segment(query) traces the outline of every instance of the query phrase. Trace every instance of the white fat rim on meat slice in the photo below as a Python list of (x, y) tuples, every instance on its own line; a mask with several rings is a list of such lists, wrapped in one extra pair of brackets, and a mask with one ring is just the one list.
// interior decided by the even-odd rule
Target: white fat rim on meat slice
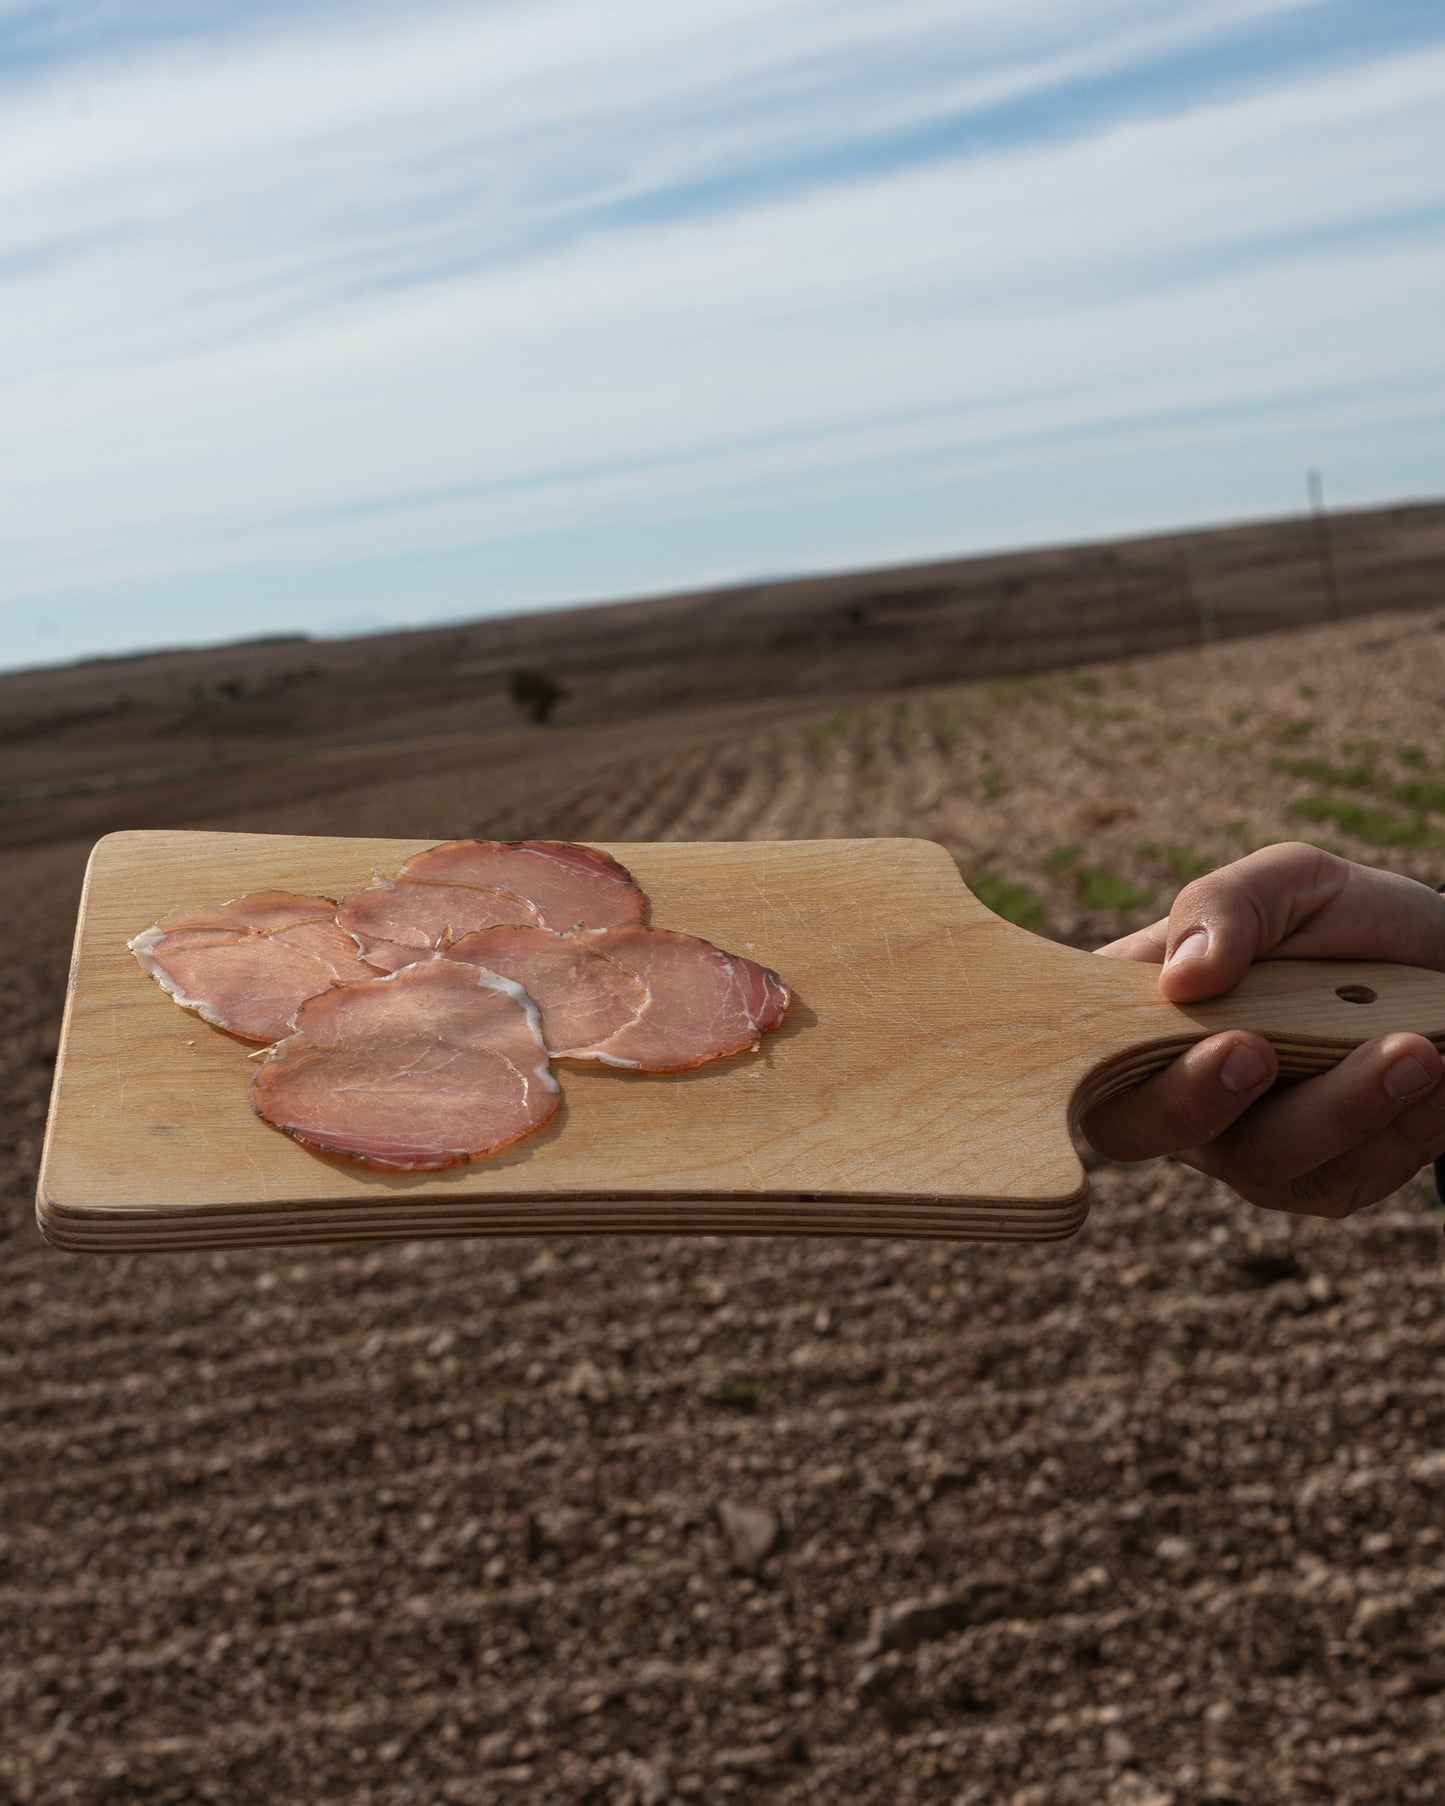
[(739, 1007), (754, 1033), (753, 1051), (757, 1051), (761, 1044), (761, 1033), (757, 1017), (747, 1003), (743, 985), (735, 960), (736, 956), (723, 954), (730, 989), (738, 999)]
[(534, 1070), (546, 1089), (554, 1093), (561, 1089), (550, 1068), (550, 1056), (542, 1033), (540, 1012), (536, 1004), (520, 984), (486, 968), (478, 968), (480, 986), (504, 992), (523, 1007), (530, 1027), (543, 1058), (541, 1064)]
[[(127, 945), (149, 976), (180, 1006), (192, 1011), (211, 1024), (232, 1034), (240, 1033), (208, 1002), (191, 998), (165, 971), (154, 958), (154, 950), (169, 934), (158, 925), (133, 938)], [(276, 1041), (259, 1047), (246, 1057), (252, 1059), (270, 1056), (285, 1037), (279, 1037)], [(294, 1032), (296, 1015), (303, 1004), (312, 1000), (308, 997), (299, 1001), (288, 1022), (288, 1031)], [(333, 980), (322, 990), (311, 995), (318, 996), (344, 981)]]
[(180, 1006), (194, 1012), (213, 1025), (235, 1033), (209, 1002), (195, 999), (186, 994), (178, 983), (160, 966), (155, 957), (155, 949), (168, 935), (158, 924), (132, 939), (127, 944), (144, 971)]
[[(519, 981), (507, 979), (488, 968), (477, 966), (471, 968), (483, 974), (493, 987), (507, 990), (525, 1005), (539, 1039), (549, 1059), (567, 1059), (603, 1063), (620, 1068), (639, 1069), (639, 1061), (587, 1049), (570, 1050), (558, 1052), (547, 1047), (542, 1035), (540, 1010)], [(651, 998), (650, 990), (645, 985), (647, 1000), (624, 1028), (630, 1028), (642, 1017)], [(450, 960), (451, 964), (471, 966), (471, 961)], [(439, 951), (429, 957), (433, 959), (447, 958), (445, 954)], [(553, 1090), (558, 1088), (549, 1071), (548, 1076)], [(564, 938), (560, 931), (541, 930)], [(425, 958), (412, 964), (429, 963)], [(610, 1039), (624, 1031), (619, 1028)], [(601, 933), (605, 930), (583, 932)]]
[[(599, 1051), (598, 1047), (586, 1049), (575, 1049), (551, 1054), (553, 1058), (601, 1063), (624, 1069), (640, 1069), (642, 1062)], [(645, 997), (634, 1016), (606, 1039), (611, 1040), (637, 1024), (644, 1016), (651, 1002), (651, 988), (642, 977), (620, 961), (613, 961), (643, 984)], [(547, 930), (561, 938), (580, 938), (586, 934), (600, 936), (610, 931), (604, 929), (575, 929), (567, 931)], [(612, 957), (602, 953), (603, 958)]]
[[(432, 963), (444, 963), (459, 970), (471, 969), (477, 973), (477, 987), (503, 991), (522, 1007), (530, 1030), (543, 1057), (541, 1063), (532, 1070), (545, 1089), (556, 1094), (560, 1088), (550, 1068), (550, 1055), (542, 1035), (540, 1013), (537, 1006), (521, 985), (486, 968), (465, 966), (462, 962), (444, 961), (442, 954), (434, 954), (371, 980), (349, 982), (380, 985), (392, 982), (404, 973)], [(267, 1061), (284, 1057), (285, 1042), (281, 1041), (266, 1050)], [(295, 1032), (294, 1016), (291, 1026)]]
[(148, 929), (127, 942), (128, 948), (148, 972), (153, 972), (152, 953), (159, 941), (165, 937), (165, 932), (157, 925)]
[[(590, 1047), (569, 1047), (565, 1053), (559, 1053), (542, 1039), (542, 1046), (547, 1047), (548, 1060), (598, 1060), (602, 1066), (641, 1066), (641, 1060), (624, 1060), (614, 1053), (594, 1053)], [(516, 979), (504, 979), (501, 972), (493, 972), (490, 966), (473, 966), (473, 972), (481, 972), (505, 990), (513, 991), (520, 1001), (526, 1002), (528, 1010), (535, 1015), (538, 1038), (542, 1033), (542, 1013)], [(630, 1022), (625, 1022), (622, 1028), (631, 1028), (648, 1007), (644, 1004)], [(452, 966), (471, 966), (471, 959), (453, 959)], [(555, 928), (544, 928), (544, 934), (555, 934), (562, 940), (562, 934)], [(613, 1029), (608, 1040), (615, 1040), (623, 1029)], [(444, 959), (445, 954), (432, 954), (433, 959)], [(647, 991), (648, 1002), (652, 1001), (652, 991)], [(629, 966), (623, 966), (623, 972), (629, 972)], [(601, 935), (606, 930), (595, 930)]]
[[(352, 930), (343, 928), (342, 932), (355, 943), (360, 958), (365, 960), (367, 956), (367, 950), (358, 935)], [(337, 926), (342, 927), (338, 920)], [(373, 942), (374, 945), (382, 943)]]
[(556, 1058), (602, 1063), (617, 1068), (640, 1069), (640, 1061), (621, 1057), (595, 1050), (577, 1049), (552, 1056)]

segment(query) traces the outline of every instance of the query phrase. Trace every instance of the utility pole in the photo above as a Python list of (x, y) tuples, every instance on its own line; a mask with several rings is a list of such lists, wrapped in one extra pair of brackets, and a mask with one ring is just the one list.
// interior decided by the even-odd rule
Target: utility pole
[(1213, 595), (1209, 585), (1200, 581), (1200, 572), (1197, 554), (1193, 548), (1186, 546), (1181, 555), (1185, 589), (1197, 615), (1200, 644), (1211, 644), (1217, 640), (1217, 616)]
[(1316, 468), (1307, 471), (1307, 483), (1313, 524), (1316, 552), (1327, 608), (1327, 617), (1332, 620), (1341, 619), (1341, 605), (1330, 529), (1324, 499), (1321, 473)]

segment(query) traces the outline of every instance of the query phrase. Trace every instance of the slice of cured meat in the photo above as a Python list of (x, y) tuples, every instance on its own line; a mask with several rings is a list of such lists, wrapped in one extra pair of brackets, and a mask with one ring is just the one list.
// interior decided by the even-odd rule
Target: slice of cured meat
[(499, 926), (465, 936), (448, 949), (446, 958), (484, 967), (520, 984), (539, 1009), (545, 1045), (553, 1056), (584, 1053), (635, 1021), (649, 1002), (647, 986), (636, 974), (590, 944), (590, 935), (561, 935), (542, 928)]
[[(681, 1070), (758, 1047), (762, 1034), (779, 1026), (790, 1002), (788, 989), (775, 972), (696, 937), (671, 931), (632, 926), (563, 936), (496, 930), (468, 937), (451, 950), (451, 958), (476, 960), (521, 984), (539, 1005), (546, 1042), (553, 1054), (657, 1071)], [(611, 968), (622, 968), (644, 992), (640, 1009), (636, 991), (620, 984)], [(589, 1011), (607, 1032), (585, 1039)], [(582, 989), (582, 1002), (566, 993), (570, 975)], [(611, 1027), (609, 1013), (620, 1014), (625, 1006), (633, 1013)]]
[(639, 1017), (587, 1051), (589, 1057), (660, 1071), (681, 1070), (759, 1046), (762, 1034), (780, 1026), (790, 1001), (789, 991), (777, 973), (741, 956), (730, 954), (697, 937), (666, 930), (625, 927), (586, 937), (590, 945), (633, 972), (648, 988), (648, 1002)]
[(406, 1170), (435, 1170), (495, 1152), (541, 1126), (558, 1108), (558, 1090), (547, 1063), (537, 1012), (517, 984), (467, 965), (434, 958), (368, 983), (339, 986), (301, 1006), (294, 1033), (271, 1052), (252, 1081), (251, 1104), (259, 1117), (312, 1148), (377, 1165)]
[(173, 911), (165, 917), (159, 926), (168, 932), (187, 930), (240, 930), (265, 933), (310, 922), (334, 920), (336, 905), (331, 899), (298, 895), (284, 890), (252, 893), (219, 905), (204, 905)]
[(628, 871), (609, 855), (574, 843), (541, 841), (513, 842), (467, 840), (445, 843), (413, 856), (400, 867), (400, 880), (433, 884), (463, 884), (497, 888), (528, 900), (536, 908), (535, 923), (558, 932), (579, 928), (604, 928), (642, 922), (647, 901)]
[(471, 932), (501, 924), (538, 924), (540, 913), (529, 900), (497, 888), (462, 884), (402, 882), (383, 881), (344, 898), (335, 913), (336, 922), (351, 936), (370, 964), (386, 971), (395, 971), (433, 954)]
[(377, 970), (359, 956), (355, 941), (338, 926), (332, 901), (267, 891), (224, 904), (176, 911), (128, 943), (141, 965), (177, 1002), (243, 1039), (272, 1043), (289, 1033), (296, 1010), (306, 1000), (337, 983), (377, 978)]

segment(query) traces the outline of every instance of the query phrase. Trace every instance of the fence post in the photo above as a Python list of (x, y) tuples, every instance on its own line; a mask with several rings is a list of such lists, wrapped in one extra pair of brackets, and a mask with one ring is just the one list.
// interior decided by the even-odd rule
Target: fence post
[(1307, 472), (1307, 484), (1310, 502), (1317, 559), (1326, 600), (1327, 618), (1337, 620), (1341, 618), (1341, 607), (1331, 534), (1324, 499), (1321, 473), (1316, 468)]
[(1192, 547), (1185, 547), (1181, 554), (1186, 592), (1196, 612), (1199, 624), (1199, 639), (1201, 644), (1212, 644), (1217, 638), (1217, 617), (1213, 597), (1207, 586), (1200, 582), (1196, 555)]

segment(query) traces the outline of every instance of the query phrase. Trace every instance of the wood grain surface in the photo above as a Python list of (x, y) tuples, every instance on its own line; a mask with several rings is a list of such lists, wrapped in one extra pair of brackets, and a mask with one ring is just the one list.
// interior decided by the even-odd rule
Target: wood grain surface
[[(96, 845), (87, 876), (39, 1189), (38, 1221), (56, 1246), (109, 1251), (450, 1235), (569, 1233), (820, 1233), (1033, 1240), (1071, 1234), (1086, 1214), (1086, 1182), (1070, 1136), (1070, 1113), (1155, 1070), (1199, 1037), (1233, 1025), (1268, 1034), (1290, 1073), (1321, 1071), (1358, 1042), (1388, 1029), (1414, 1029), (1445, 1045), (1445, 976), (1394, 966), (1316, 962), (1262, 963), (1227, 997), (1184, 1010), (1159, 999), (1155, 969), (1065, 949), (998, 920), (969, 894), (945, 850), (922, 840), (608, 844), (650, 897), (652, 923), (697, 934), (778, 969), (795, 992), (787, 1023), (758, 1052), (678, 1075), (646, 1075), (559, 1062), (563, 1106), (547, 1128), (494, 1158), (436, 1174), (385, 1173), (310, 1153), (255, 1118), (247, 1103), (252, 1049), (177, 1007), (140, 969), (125, 943), (171, 910), (276, 887), (339, 898), (431, 842), (156, 831), (113, 834)], [(1366, 1004), (1340, 998), (1350, 986), (1374, 993)]]

